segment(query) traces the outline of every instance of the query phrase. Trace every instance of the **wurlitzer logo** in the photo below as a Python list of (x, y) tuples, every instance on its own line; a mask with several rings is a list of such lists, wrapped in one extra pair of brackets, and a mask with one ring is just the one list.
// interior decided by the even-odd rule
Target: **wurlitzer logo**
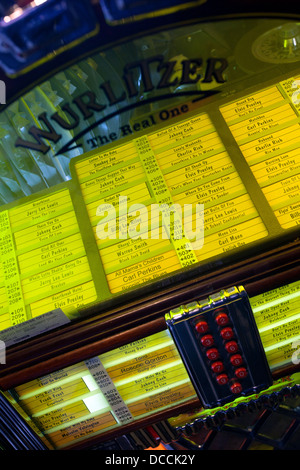
[[(40, 152), (46, 154), (51, 148), (51, 142), (58, 143), (64, 140), (65, 131), (72, 131), (73, 137), (56, 152), (57, 156), (87, 144), (92, 149), (113, 142), (117, 139), (131, 135), (156, 123), (153, 115), (149, 116), (149, 120), (143, 119), (141, 123), (129, 124), (122, 124), (117, 131), (86, 138), (95, 129), (114, 118), (138, 108), (171, 99), (173, 101), (175, 97), (186, 97), (195, 101), (199, 101), (217, 94), (221, 90), (211, 88), (204, 91), (198, 84), (211, 84), (215, 81), (218, 85), (226, 82), (223, 74), (229, 65), (225, 58), (187, 59), (181, 61), (181, 76), (176, 72), (177, 60), (166, 60), (162, 54), (147, 58), (139, 60), (126, 64), (118, 76), (121, 80), (122, 87), (116, 87), (114, 80), (108, 80), (100, 83), (91, 90), (85, 91), (62, 105), (50, 116), (46, 110), (36, 117), (35, 122), (40, 121), (42, 128), (32, 124), (27, 130), (29, 140), (19, 137), (15, 142), (15, 146)], [(176, 108), (173, 112), (163, 109), (157, 118), (159, 123), (165, 121), (181, 112), (187, 112), (187, 105), (183, 105), (180, 110)], [(93, 118), (94, 122), (86, 126), (86, 121)], [(180, 89), (175, 92), (169, 90), (175, 87)], [(143, 95), (143, 99), (138, 98), (141, 92)], [(189, 89), (190, 85), (196, 89)]]
[(6, 86), (4, 81), (0, 80), (0, 104), (6, 104)]

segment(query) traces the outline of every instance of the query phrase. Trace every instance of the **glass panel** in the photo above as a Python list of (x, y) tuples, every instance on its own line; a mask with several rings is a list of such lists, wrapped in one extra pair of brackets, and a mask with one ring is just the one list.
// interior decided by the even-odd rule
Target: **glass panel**
[[(295, 237), (300, 220), (299, 203), (299, 115), (298, 24), (279, 19), (247, 18), (186, 25), (137, 38), (97, 52), (73, 65), (54, 73), (49, 79), (34, 86), (2, 111), (0, 120), (1, 198), (0, 328), (5, 329), (60, 309), (68, 321), (86, 309), (115, 299), (120, 302), (123, 294), (141, 295), (141, 287), (160, 288), (163, 283), (192, 276), (195, 271), (203, 273), (217, 266), (258, 253)], [(275, 36), (278, 47), (272, 47)]]

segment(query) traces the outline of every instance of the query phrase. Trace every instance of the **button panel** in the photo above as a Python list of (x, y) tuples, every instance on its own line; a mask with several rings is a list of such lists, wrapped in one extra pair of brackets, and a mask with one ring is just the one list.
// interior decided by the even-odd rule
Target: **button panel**
[[(233, 326), (231, 323), (229, 314), (225, 307), (216, 309), (211, 311), (209, 321), (203, 319), (203, 314), (195, 319), (195, 329), (199, 336), (198, 337), (202, 348), (211, 348), (206, 350), (206, 357), (210, 366), (211, 370), (215, 375), (215, 380), (218, 385), (223, 385), (228, 384), (230, 391), (234, 394), (242, 393), (243, 388), (242, 381), (248, 374), (246, 367), (239, 367), (245, 362), (242, 356), (239, 352), (239, 347)], [(228, 373), (234, 377), (240, 379), (241, 383), (236, 381), (229, 383)], [(219, 349), (210, 347), (215, 344), (219, 344)], [(223, 360), (228, 363), (226, 369)], [(211, 334), (212, 332), (217, 333), (217, 336)]]
[(180, 307), (181, 313), (178, 317), (178, 308), (165, 317), (169, 328), (203, 405), (207, 407), (213, 407), (218, 406), (234, 399), (239, 395), (247, 395), (268, 387), (272, 384), (272, 378), (246, 292), (241, 288), (233, 288), (216, 294), (207, 299), (200, 300)]

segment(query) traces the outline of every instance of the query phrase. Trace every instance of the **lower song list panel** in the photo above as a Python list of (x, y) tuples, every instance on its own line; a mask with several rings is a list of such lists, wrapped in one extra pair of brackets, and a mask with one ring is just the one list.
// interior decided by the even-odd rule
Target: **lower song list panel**
[(65, 309), (72, 306), (77, 308), (96, 299), (96, 293), (92, 276), (70, 194), (67, 188), (42, 197), (35, 198), (30, 202), (0, 213), (0, 223), (5, 225), (5, 229), (2, 233), (1, 254), (1, 305), (0, 328), (4, 329), (58, 308)]

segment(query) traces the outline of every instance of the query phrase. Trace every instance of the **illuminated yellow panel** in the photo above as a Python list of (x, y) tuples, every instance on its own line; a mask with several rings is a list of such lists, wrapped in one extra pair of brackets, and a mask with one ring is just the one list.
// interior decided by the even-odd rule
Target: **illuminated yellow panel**
[(288, 152), (284, 154), (273, 157), (267, 159), (262, 162), (252, 166), (252, 170), (255, 176), (261, 187), (263, 187), (276, 182), (283, 178), (296, 175), (300, 172), (300, 163), (298, 159), (299, 155), (299, 151), (297, 148), (296, 150)]
[(295, 342), (300, 340), (300, 310), (299, 306), (300, 290), (300, 280), (291, 284), (275, 289), (249, 299), (251, 304), (262, 341), (270, 367), (273, 369), (293, 362), (293, 356), (295, 353)]
[[(2, 234), (5, 238), (1, 244), (1, 264), (0, 287), (2, 291), (2, 302), (0, 308), (0, 328), (5, 329), (34, 317), (39, 316), (57, 308), (58, 302), (62, 305), (69, 306), (83, 305), (96, 299), (95, 289), (93, 279), (69, 190), (65, 189), (41, 197), (33, 196), (29, 202), (19, 205), (1, 213)], [(89, 294), (85, 287), (88, 282)]]
[(141, 356), (135, 357), (134, 361), (130, 360), (125, 362), (118, 363), (115, 365), (106, 369), (111, 378), (116, 382), (120, 379), (125, 373), (127, 377), (131, 377), (139, 373), (148, 372), (158, 367), (165, 366), (169, 364), (176, 359), (178, 360), (178, 352), (173, 344), (154, 352), (150, 352)]
[(249, 165), (256, 163), (267, 157), (271, 157), (274, 153), (278, 154), (283, 153), (287, 150), (292, 150), (300, 145), (299, 129), (300, 130), (299, 124), (296, 124), (287, 128), (264, 136), (254, 140), (247, 144), (241, 145), (241, 149)]
[(269, 187), (264, 189), (264, 193), (269, 202), (272, 207), (277, 208), (278, 206), (282, 206), (299, 199), (300, 181), (300, 173), (299, 175), (286, 179), (274, 184)]
[(74, 441), (78, 441), (83, 440), (89, 437), (94, 434), (109, 428), (115, 425), (116, 421), (111, 412), (106, 412), (99, 416), (95, 417), (88, 418), (87, 420), (83, 420), (76, 424), (71, 425), (67, 428), (60, 429), (55, 431), (46, 431), (45, 434), (56, 447), (57, 449), (62, 448)]
[(134, 143), (130, 143), (123, 145), (122, 148), (117, 147), (108, 151), (99, 153), (90, 158), (86, 158), (76, 163), (76, 170), (80, 181), (84, 181), (84, 179), (93, 176), (100, 171), (102, 171), (109, 168), (113, 168), (116, 164), (126, 163), (134, 157), (135, 157), (137, 153)]
[(290, 204), (282, 208), (275, 211), (275, 215), (276, 215), (282, 227), (286, 229), (286, 228), (290, 228), (295, 226), (296, 225), (300, 225), (300, 202), (294, 204)]
[[(130, 360), (134, 363), (136, 362), (136, 358), (138, 355), (141, 359), (147, 357), (148, 353), (152, 353), (153, 352), (158, 353), (162, 349), (169, 347), (175, 348), (174, 351), (176, 351), (176, 348), (170, 335), (167, 330), (161, 332), (138, 340), (132, 343), (127, 344), (121, 347), (107, 352), (108, 353), (101, 354), (101, 360), (107, 370), (121, 364), (126, 363)], [(127, 374), (129, 371), (123, 371)], [(179, 357), (177, 352), (177, 358)]]
[[(213, 131), (208, 134), (186, 142), (184, 139), (183, 142), (174, 139), (173, 146), (169, 143), (169, 149), (155, 153), (158, 163), (163, 172), (165, 173), (167, 169), (175, 168), (179, 165), (184, 163), (187, 165), (196, 161), (199, 159), (207, 157), (214, 154), (223, 152), (225, 149), (223, 144), (217, 132)], [(155, 142), (153, 139), (153, 148), (156, 149)], [(149, 138), (149, 142), (151, 142), (151, 138)], [(177, 147), (174, 147), (175, 143)]]
[(289, 104), (283, 104), (279, 101), (279, 107), (254, 116), (250, 117), (229, 127), (233, 135), (236, 139), (238, 143), (243, 141), (258, 134), (265, 132), (269, 130), (274, 132), (274, 128), (276, 128), (286, 123), (295, 122), (297, 119), (293, 110)]
[[(200, 261), (225, 252), (236, 249), (265, 237), (268, 233), (247, 191), (208, 114), (202, 113), (178, 123), (114, 148), (113, 158), (116, 166), (110, 165), (110, 157), (107, 152), (99, 153), (93, 157), (77, 159), (74, 164), (75, 170), (85, 202), (111, 293), (115, 294), (136, 287), (162, 276), (166, 276), (183, 267), (192, 265)], [(207, 242), (195, 253), (191, 244), (187, 251), (187, 238), (178, 239), (171, 232), (169, 240), (162, 236), (151, 239), (152, 233), (144, 228), (139, 232), (144, 238), (135, 240), (129, 237), (129, 229), (134, 219), (129, 217), (131, 204), (142, 203), (148, 210), (148, 230), (151, 204), (181, 204), (205, 204), (205, 235)], [(118, 219), (120, 196), (127, 196), (128, 217), (124, 226), (124, 218)], [(233, 227), (229, 239), (218, 237), (214, 240), (209, 237), (219, 230)], [(248, 231), (249, 226), (244, 223), (251, 220), (258, 229), (256, 233)], [(110, 211), (112, 206), (114, 210), (111, 216), (106, 214), (102, 223), (105, 209)], [(178, 227), (179, 215), (175, 210), (174, 222)], [(106, 162), (107, 168), (101, 166), (101, 161)], [(117, 240), (121, 230), (122, 240)], [(110, 221), (115, 214), (116, 222)], [(162, 217), (160, 224), (166, 223)], [(126, 163), (125, 157), (131, 159)]]
[(201, 114), (192, 118), (187, 121), (182, 122), (173, 126), (164, 128), (160, 131), (150, 134), (148, 138), (152, 148), (156, 150), (160, 150), (167, 146), (170, 142), (172, 145), (175, 143), (181, 142), (185, 139), (192, 139), (200, 133), (210, 131), (214, 131), (214, 129), (210, 119), (207, 114)]
[(81, 418), (87, 415), (87, 408), (84, 403), (80, 401), (58, 408), (53, 411), (44, 414), (40, 416), (35, 416), (35, 420), (43, 429), (45, 431), (54, 427), (57, 427), (73, 420)]
[(115, 383), (117, 388), (122, 397), (125, 402), (131, 401), (140, 397), (146, 394), (148, 396), (155, 391), (162, 388), (175, 386), (176, 383), (187, 379), (186, 372), (183, 364), (179, 361), (172, 367), (159, 367), (159, 369), (149, 374), (142, 376), (143, 377), (136, 376), (129, 381), (126, 378), (121, 385), (119, 381)]
[[(19, 303), (12, 307), (12, 301), (8, 301), (9, 284), (3, 276), (4, 268), (0, 266), (0, 288), (3, 295), (0, 307), (0, 325), (4, 328), (11, 324), (33, 318), (56, 308), (80, 308), (99, 299), (97, 295), (100, 291), (104, 298), (135, 288), (186, 267), (252, 245), (271, 235), (263, 217), (263, 210), (258, 214), (259, 186), (264, 196), (264, 208), (269, 204), (283, 229), (289, 229), (300, 223), (299, 200), (299, 164), (297, 158), (299, 145), (299, 111), (292, 101), (292, 87), (290, 79), (221, 106), (220, 111), (237, 144), (225, 148), (226, 143), (216, 125), (216, 112), (213, 119), (207, 112), (195, 112), (190, 117), (113, 147), (78, 157), (71, 162), (73, 178), (70, 184), (61, 185), (59, 190), (49, 190), (41, 197), (30, 197), (28, 202), (11, 207), (7, 213), (2, 212), (3, 219), (8, 216), (9, 242), (16, 244), (14, 275), (18, 284), (14, 295)], [(130, 236), (128, 229), (139, 226), (135, 219), (136, 211), (130, 212), (130, 206), (136, 203), (143, 204), (149, 212), (152, 204), (183, 205), (204, 205), (204, 240), (200, 246), (193, 245), (183, 234), (179, 241), (176, 236), (181, 215), (175, 210), (174, 225), (167, 236), (168, 221), (164, 215), (159, 218), (159, 237), (151, 238), (152, 232), (144, 227), (136, 238)], [(116, 216), (116, 233), (126, 235), (121, 240), (111, 237), (114, 227), (110, 226), (106, 239), (99, 237), (99, 222), (106, 209)], [(125, 223), (120, 216), (119, 197), (127, 197), (129, 218)], [(244, 182), (250, 167), (257, 182), (253, 198), (251, 188)], [(235, 163), (238, 146), (245, 159)], [(188, 220), (195, 228), (196, 216)], [(97, 262), (101, 263), (100, 270), (96, 270)]]
[(163, 253), (147, 260), (134, 264), (127, 268), (124, 268), (113, 273), (107, 275), (107, 279), (112, 293), (124, 291), (135, 286), (141, 285), (148, 281), (154, 280), (158, 278), (158, 276), (165, 276), (181, 268), (181, 266), (175, 251), (171, 251), (166, 253)]
[(73, 399), (82, 395), (89, 392), (88, 388), (81, 378), (80, 378), (72, 382), (68, 382), (57, 386), (37, 394), (30, 398), (25, 399), (24, 398), (22, 402), (28, 411), (33, 415), (38, 413), (43, 410), (47, 409), (64, 402), (72, 398)]
[(184, 166), (179, 169), (163, 173), (166, 182), (169, 187), (171, 192), (176, 191), (190, 187), (196, 186), (201, 180), (201, 185), (209, 180), (212, 176), (215, 178), (234, 171), (233, 163), (226, 152), (223, 152), (209, 157), (201, 158), (200, 161), (196, 162), (191, 165)]
[[(170, 247), (170, 242), (168, 239), (160, 240), (151, 238), (149, 233), (149, 238), (138, 241), (130, 238), (128, 240), (121, 242), (112, 244), (102, 249), (101, 256), (105, 270), (109, 272), (113, 266), (124, 265), (128, 262), (131, 263), (138, 260), (141, 256), (156, 254), (156, 252), (162, 248)], [(102, 241), (98, 239), (98, 246), (100, 247)]]
[(94, 282), (90, 281), (63, 291), (61, 292), (45, 298), (39, 301), (33, 302), (31, 305), (32, 316), (34, 317), (43, 313), (57, 308), (61, 308), (63, 310), (70, 306), (74, 306), (74, 308), (79, 308), (94, 301), (97, 297), (94, 285)]
[(239, 223), (239, 225), (235, 225), (229, 224), (229, 228), (224, 227), (224, 229), (212, 235), (205, 236), (204, 241), (204, 247), (196, 251), (197, 256), (201, 259), (206, 259), (211, 258), (212, 254), (217, 255), (222, 254), (234, 249), (244, 246), (249, 243), (254, 242), (268, 235), (264, 225), (259, 217), (256, 217), (248, 221)]
[(300, 167), (298, 155), (300, 146), (299, 127), (299, 113), (300, 109), (293, 99), (295, 77), (281, 82), (276, 86), (271, 87), (224, 106), (220, 109), (228, 125), (254, 175), (277, 219), (283, 229), (290, 229), (300, 224), (300, 214), (298, 210), (299, 196)]
[(55, 215), (68, 212), (73, 209), (72, 203), (69, 192), (70, 191), (64, 190), (63, 191), (54, 193), (14, 208), (10, 212), (10, 222), (12, 230), (15, 230), (37, 224), (46, 219), (50, 219)]
[(121, 187), (129, 181), (132, 182), (138, 180), (143, 179), (144, 174), (142, 166), (140, 162), (136, 162), (125, 166), (115, 170), (92, 179), (87, 181), (81, 185), (81, 191), (84, 198), (86, 202), (96, 197), (99, 198), (99, 192), (104, 193), (111, 190), (112, 188), (116, 188)]
[(66, 368), (17, 387), (15, 392), (19, 398), (18, 403), (37, 424), (55, 448), (63, 448), (69, 444), (124, 424), (118, 411), (117, 398), (122, 410), (127, 409), (131, 421), (147, 415), (155, 410), (162, 410), (196, 397), (195, 392), (168, 330), (166, 330), (110, 351), (90, 360)]
[(276, 86), (274, 86), (264, 90), (248, 96), (242, 98), (234, 102), (227, 105), (223, 106), (221, 110), (226, 122), (231, 124), (241, 117), (244, 118), (244, 117), (248, 118), (248, 115), (260, 110), (263, 108), (267, 108), (275, 106), (281, 104), (283, 99), (282, 95), (279, 91)]
[(57, 267), (29, 277), (22, 281), (22, 286), (24, 298), (27, 303), (31, 302), (35, 299), (42, 298), (62, 288), (70, 287), (76, 284), (83, 283), (91, 280), (91, 274), (88, 262), (85, 256)]
[(38, 270), (43, 271), (53, 266), (57, 266), (64, 262), (81, 257), (85, 254), (85, 250), (80, 233), (66, 237), (61, 240), (33, 250), (24, 253), (19, 255), (18, 259), (21, 273), (25, 275), (36, 272)]
[(128, 206), (142, 201), (144, 202), (151, 198), (146, 183), (140, 183), (142, 184), (117, 192), (113, 192), (113, 194), (103, 197), (98, 195), (98, 198), (94, 202), (87, 204), (87, 210), (92, 224), (99, 222), (99, 217), (97, 214), (97, 210), (100, 205), (108, 204), (113, 207), (118, 211), (119, 209), (119, 197), (127, 197), (127, 202)]
[(134, 402), (128, 405), (132, 415), (136, 417), (156, 411), (160, 407), (166, 408), (177, 402), (185, 401), (186, 397), (190, 395), (191, 399), (194, 395), (194, 391), (192, 386), (190, 382), (186, 382), (163, 391), (158, 393), (154, 395), (150, 395), (145, 399), (141, 399)]
[(24, 249), (28, 250), (38, 245), (52, 242), (56, 239), (69, 235), (78, 231), (77, 220), (74, 212), (69, 212), (64, 214), (40, 223), (34, 226), (15, 232), (14, 237), (17, 249), (20, 250)]
[[(196, 397), (194, 389), (169, 332), (166, 330), (97, 356), (97, 364), (101, 365), (96, 374), (100, 374), (96, 380), (93, 374), (93, 362), (80, 363), (23, 385), (16, 388), (16, 393), (20, 396), (19, 402), (38, 423), (45, 435), (56, 448), (64, 448), (69, 444), (99, 433), (121, 424), (116, 414), (116, 410), (110, 399), (118, 393), (123, 406), (134, 420), (181, 403)], [(299, 336), (299, 311), (300, 281), (293, 283), (249, 299), (257, 324), (271, 369), (291, 363), (293, 351), (293, 343)]]

